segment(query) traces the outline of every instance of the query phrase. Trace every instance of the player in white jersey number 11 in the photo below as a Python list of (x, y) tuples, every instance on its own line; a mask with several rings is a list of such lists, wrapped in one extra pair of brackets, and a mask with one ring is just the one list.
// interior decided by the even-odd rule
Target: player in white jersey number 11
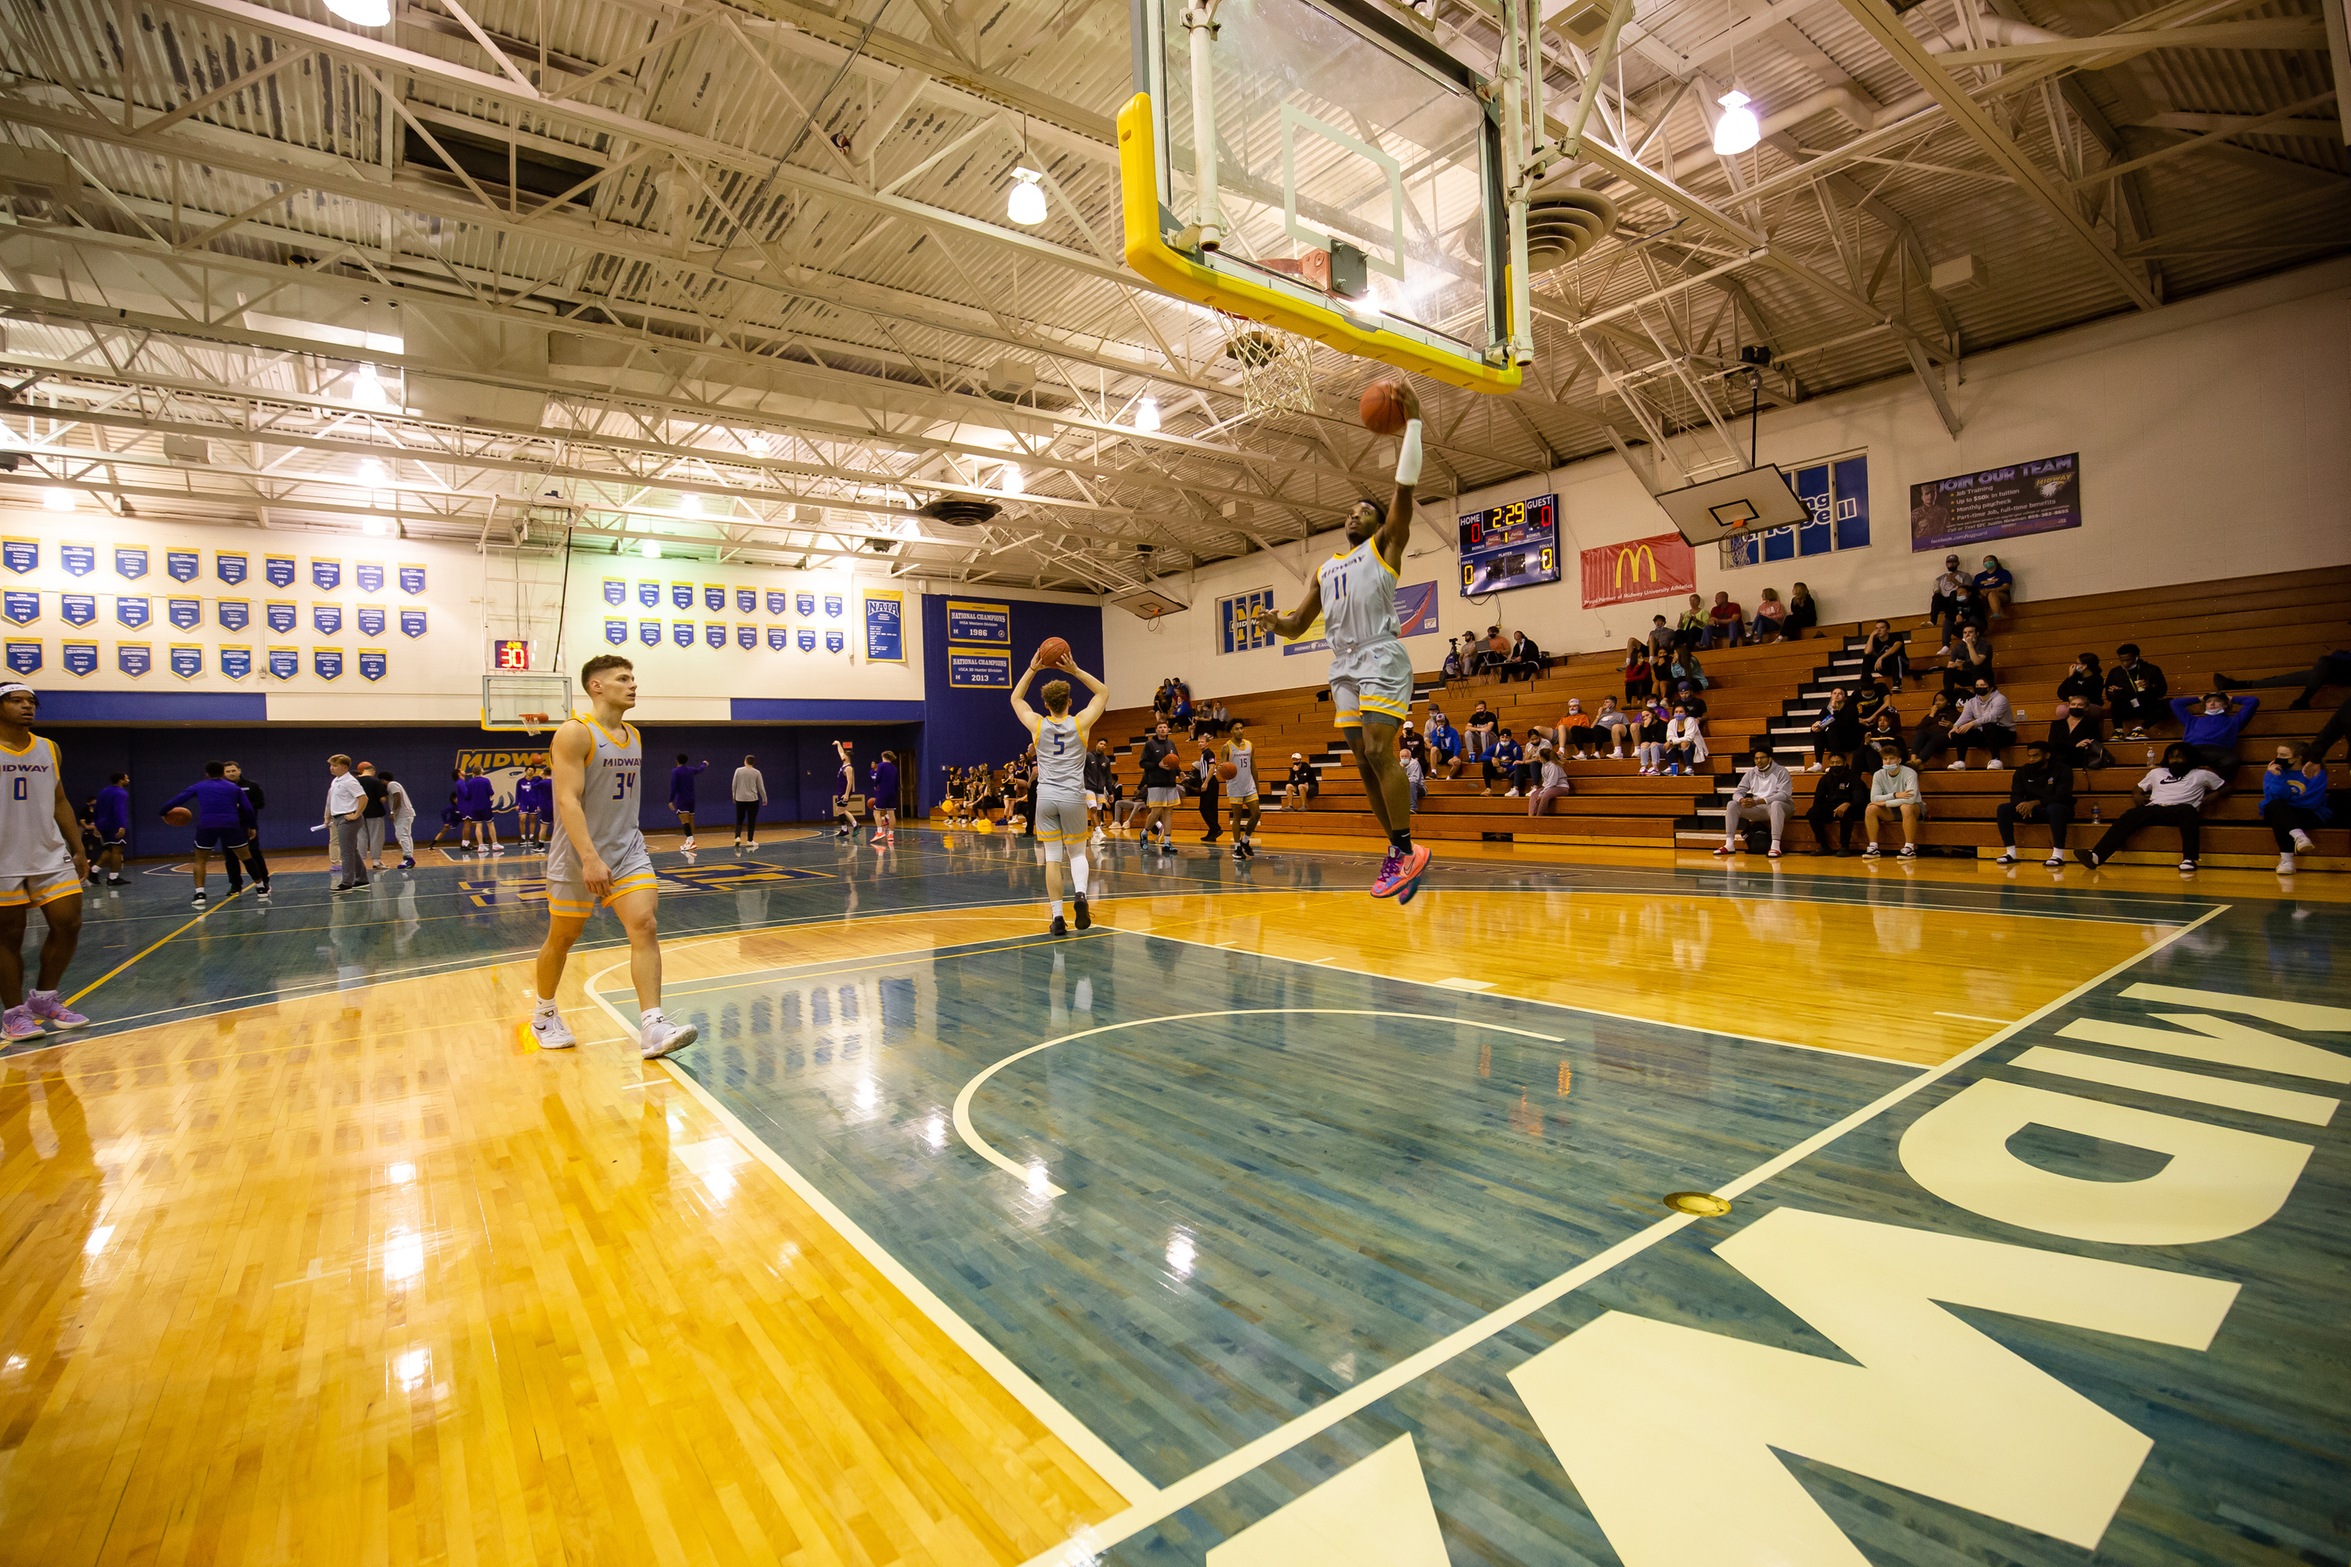
[(527, 1028), (541, 1049), (563, 1049), (577, 1043), (558, 1010), (556, 997), (570, 949), (598, 907), (610, 907), (622, 924), (629, 943), (631, 976), (640, 1010), (640, 1055), (654, 1060), (694, 1043), (697, 1026), (671, 1022), (661, 1012), (662, 962), (656, 925), (657, 881), (640, 827), (644, 759), (642, 736), (625, 717), (638, 698), (632, 664), (616, 654), (591, 657), (580, 674), (592, 711), (565, 721), (550, 745), (554, 826), (545, 871), (551, 923), (535, 967), (537, 1005)]
[[(1015, 715), (1034, 737), (1037, 758), (1034, 829), (1045, 856), (1051, 935), (1068, 934), (1062, 895), (1062, 868), (1066, 856), (1074, 898), (1076, 928), (1090, 928), (1088, 847), (1090, 831), (1086, 799), (1085, 774), (1090, 731), (1106, 709), (1106, 690), (1100, 683), (1064, 655), (1051, 667), (1033, 660), (1010, 695)], [(1042, 669), (1057, 667), (1086, 685), (1092, 693), (1089, 703), (1074, 715), (1070, 712), (1071, 688), (1066, 680), (1049, 680), (1040, 693), (1047, 711), (1041, 716), (1024, 699), (1030, 683)]]
[[(57, 991), (75, 953), (82, 925), (82, 885), (89, 873), (79, 826), (63, 784), (60, 756), (53, 741), (33, 735), (28, 727), (38, 712), (38, 694), (19, 681), (0, 681), (0, 996), (6, 1007), (0, 1015), (0, 1035), (9, 1044), (40, 1036), (49, 1029), (81, 1028), (90, 1020), (64, 1006)], [(24, 984), (23, 943), (28, 910), (39, 904), (48, 930), (40, 952), (37, 983), (28, 995)]]
[(1410, 655), (1403, 649), (1394, 591), (1411, 528), (1415, 488), (1421, 467), (1421, 424), (1416, 397), (1398, 384), (1406, 414), (1392, 497), (1384, 514), (1375, 500), (1356, 501), (1344, 522), (1348, 549), (1321, 564), (1302, 604), (1284, 616), (1265, 609), (1255, 615), (1257, 628), (1294, 641), (1321, 616), (1331, 652), (1330, 683), (1335, 717), (1365, 783), (1370, 809), (1389, 836), (1389, 848), (1371, 889), (1374, 896), (1410, 901), (1430, 860), (1430, 850), (1411, 841), (1411, 789), (1398, 757), (1398, 729), (1409, 714), (1413, 691)]

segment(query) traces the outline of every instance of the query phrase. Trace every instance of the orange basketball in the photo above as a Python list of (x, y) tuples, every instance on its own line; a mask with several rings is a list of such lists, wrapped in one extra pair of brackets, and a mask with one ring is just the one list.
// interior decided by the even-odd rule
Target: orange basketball
[(1035, 661), (1037, 667), (1045, 668), (1055, 667), (1069, 660), (1071, 651), (1065, 639), (1056, 636), (1047, 638), (1038, 648)]
[(186, 826), (194, 820), (194, 814), (188, 807), (176, 806), (164, 813), (164, 820), (171, 826)]
[(1389, 376), (1376, 379), (1364, 388), (1359, 403), (1359, 416), (1363, 425), (1375, 433), (1385, 435), (1398, 435), (1402, 433), (1411, 414), (1411, 401), (1406, 387), (1401, 377)]
[(1236, 764), (1229, 761), (1217, 763), (1216, 772), (1219, 779), (1225, 781), (1229, 781), (1236, 777), (1238, 770)]

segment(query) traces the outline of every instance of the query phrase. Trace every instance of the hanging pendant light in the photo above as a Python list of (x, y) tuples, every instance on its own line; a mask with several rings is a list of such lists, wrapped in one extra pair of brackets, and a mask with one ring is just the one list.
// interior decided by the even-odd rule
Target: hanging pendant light
[(1154, 433), (1161, 429), (1161, 418), (1159, 405), (1155, 397), (1146, 395), (1140, 399), (1135, 410), (1134, 425), (1139, 432)]
[(326, 0), (327, 9), (337, 17), (356, 26), (379, 27), (388, 25), (391, 19), (389, 0)]
[(1760, 123), (1745, 94), (1734, 88), (1718, 99), (1723, 111), (1713, 127), (1712, 147), (1717, 154), (1727, 156), (1747, 152), (1760, 142)]
[(1021, 167), (1014, 170), (1014, 183), (1008, 193), (1007, 214), (1011, 221), (1027, 226), (1034, 226), (1043, 223), (1048, 215), (1047, 199), (1040, 183), (1041, 171)]

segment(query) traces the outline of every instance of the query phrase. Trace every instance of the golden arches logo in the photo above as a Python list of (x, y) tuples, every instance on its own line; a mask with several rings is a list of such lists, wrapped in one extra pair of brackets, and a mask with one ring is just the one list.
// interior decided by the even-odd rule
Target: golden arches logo
[(1648, 580), (1654, 585), (1662, 580), (1658, 563), (1650, 546), (1646, 542), (1618, 547), (1614, 571), (1614, 591), (1621, 591), (1626, 587), (1628, 570), (1631, 581), (1636, 586), (1642, 581), (1644, 569)]

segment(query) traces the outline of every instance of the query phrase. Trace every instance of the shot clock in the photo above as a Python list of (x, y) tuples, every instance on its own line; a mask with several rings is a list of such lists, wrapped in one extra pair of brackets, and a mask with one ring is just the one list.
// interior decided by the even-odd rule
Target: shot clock
[(1468, 597), (1559, 580), (1560, 572), (1556, 495), (1547, 494), (1460, 516), (1459, 522), (1459, 552), (1462, 596)]
[(490, 669), (499, 673), (527, 673), (533, 668), (533, 644), (527, 639), (492, 639), (490, 646)]

